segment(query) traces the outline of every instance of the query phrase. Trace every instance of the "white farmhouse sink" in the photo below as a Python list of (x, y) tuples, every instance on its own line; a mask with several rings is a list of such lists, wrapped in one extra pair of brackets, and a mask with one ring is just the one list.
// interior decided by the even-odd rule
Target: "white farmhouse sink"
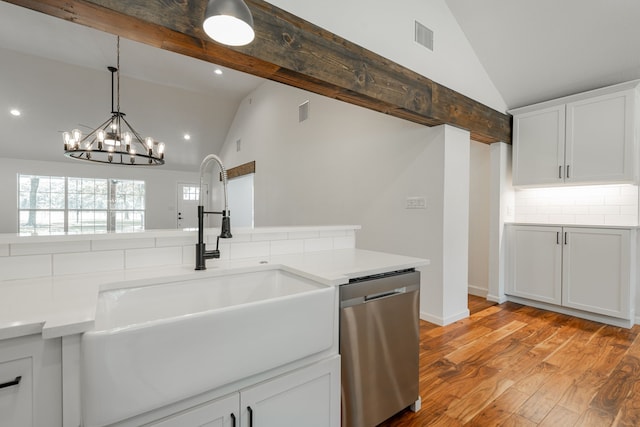
[(84, 426), (103, 426), (180, 400), (329, 349), (333, 345), (336, 314), (336, 289), (278, 269), (202, 278), (135, 288), (119, 289), (102, 292), (99, 297), (94, 330), (84, 333), (82, 340), (81, 362)]

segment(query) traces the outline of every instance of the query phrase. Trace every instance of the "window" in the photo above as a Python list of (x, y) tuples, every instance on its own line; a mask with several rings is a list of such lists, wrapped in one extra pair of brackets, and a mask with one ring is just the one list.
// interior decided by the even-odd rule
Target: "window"
[(183, 200), (196, 201), (200, 200), (199, 199), (199, 187), (195, 186), (184, 186), (183, 189)]
[(19, 211), (19, 233), (24, 234), (58, 234), (66, 232), (73, 234), (90, 233), (104, 233), (109, 231), (126, 232), (145, 230), (145, 181), (89, 178), (58, 177), (27, 175), (19, 175), (18, 207)]

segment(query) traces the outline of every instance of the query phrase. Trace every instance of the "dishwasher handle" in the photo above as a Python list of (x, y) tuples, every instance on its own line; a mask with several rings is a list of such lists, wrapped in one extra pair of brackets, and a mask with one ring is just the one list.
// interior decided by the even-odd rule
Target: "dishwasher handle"
[(387, 291), (370, 294), (369, 295), (357, 296), (349, 299), (345, 299), (341, 300), (340, 305), (341, 308), (345, 308), (368, 303), (398, 296), (413, 292), (419, 292), (419, 284), (415, 284), (413, 285), (404, 286), (402, 287)]
[(402, 287), (404, 288), (395, 289), (391, 291), (382, 292), (365, 296), (364, 298), (364, 302), (366, 302), (374, 300), (392, 296), (404, 293), (407, 291), (406, 287)]

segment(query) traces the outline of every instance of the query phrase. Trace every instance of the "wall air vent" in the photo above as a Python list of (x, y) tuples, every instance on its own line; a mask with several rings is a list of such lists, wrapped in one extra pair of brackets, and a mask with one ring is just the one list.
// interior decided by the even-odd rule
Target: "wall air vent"
[(415, 21), (415, 41), (420, 44), (432, 51), (433, 51), (434, 34), (432, 30), (423, 25), (417, 21)]

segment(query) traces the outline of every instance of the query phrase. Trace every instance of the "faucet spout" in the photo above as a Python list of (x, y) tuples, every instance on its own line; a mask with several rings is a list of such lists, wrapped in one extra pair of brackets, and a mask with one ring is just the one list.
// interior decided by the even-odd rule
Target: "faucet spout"
[[(196, 245), (196, 263), (195, 270), (206, 270), (206, 259), (219, 258), (220, 254), (218, 246), (220, 238), (231, 238), (230, 213), (228, 208), (227, 187), (227, 174), (223, 164), (220, 158), (214, 154), (210, 154), (204, 158), (200, 166), (200, 186), (198, 212), (198, 242)], [(218, 164), (221, 171), (224, 199), (224, 207), (221, 212), (205, 211), (203, 202), (204, 178), (205, 173), (208, 166), (213, 160)], [(222, 215), (222, 222), (220, 235), (217, 238), (215, 250), (206, 250), (206, 245), (204, 242), (204, 216), (208, 214), (218, 214)]]

